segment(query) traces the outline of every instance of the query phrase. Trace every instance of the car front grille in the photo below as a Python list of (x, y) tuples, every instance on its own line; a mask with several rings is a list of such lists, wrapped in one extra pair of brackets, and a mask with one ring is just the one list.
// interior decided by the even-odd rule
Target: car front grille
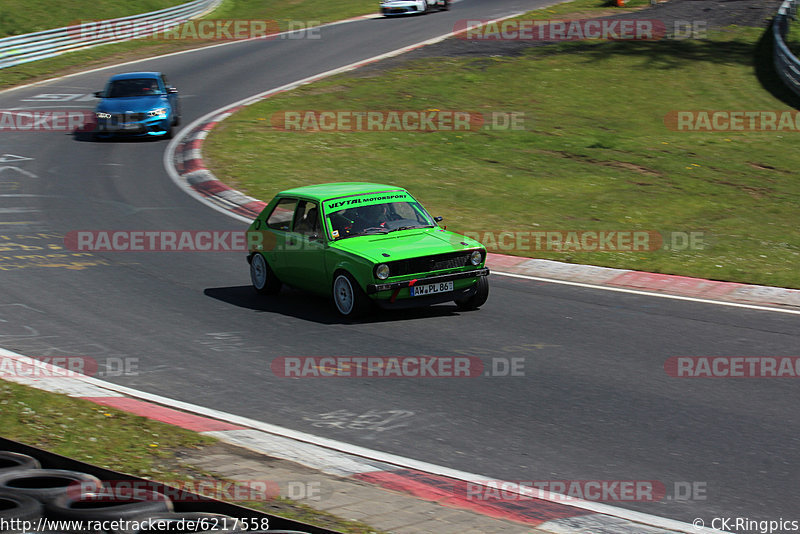
[(146, 115), (145, 113), (113, 113), (111, 119), (112, 123), (117, 123), (136, 122), (141, 121), (145, 119)]
[(429, 272), (463, 267), (468, 265), (471, 251), (467, 252), (457, 252), (400, 260), (386, 263), (390, 269), (390, 276), (402, 276), (410, 274), (424, 273)]

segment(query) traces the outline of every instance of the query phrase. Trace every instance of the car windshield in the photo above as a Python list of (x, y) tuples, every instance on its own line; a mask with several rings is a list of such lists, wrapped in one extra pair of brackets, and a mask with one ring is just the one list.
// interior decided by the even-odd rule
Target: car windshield
[(379, 234), (415, 228), (426, 228), (435, 226), (434, 222), (424, 209), (416, 202), (388, 202), (341, 209), (327, 214), (327, 220), (333, 240), (362, 235)]
[(153, 95), (162, 94), (157, 80), (152, 78), (137, 78), (135, 79), (130, 79), (116, 80), (110, 83), (105, 95), (106, 97), (110, 98), (133, 97), (147, 95)]

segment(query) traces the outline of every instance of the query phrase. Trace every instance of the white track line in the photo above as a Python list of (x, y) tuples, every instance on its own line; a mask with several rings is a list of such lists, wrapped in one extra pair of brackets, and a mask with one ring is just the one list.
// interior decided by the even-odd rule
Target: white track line
[[(337, 451), (394, 465), (469, 482), (488, 479), (488, 477), (473, 474), (316, 436), (207, 408), (113, 384), (89, 377), (81, 377), (84, 382), (113, 391), (166, 406), (249, 427), (273, 434)], [(164, 165), (171, 179), (182, 189), (208, 206), (247, 224), (253, 220), (226, 210), (203, 197), (183, 182), (172, 164), (175, 148), (180, 141), (197, 126), (225, 110), (241, 105), (246, 105), (272, 94), (354, 69), (369, 63), (400, 55), (420, 47), (437, 43), (453, 36), (458, 32), (450, 32), (444, 35), (402, 48), (272, 89), (213, 111), (194, 121), (180, 132), (170, 143), (164, 153)], [(700, 532), (721, 532), (713, 529), (698, 528), (690, 524), (593, 502), (584, 501), (544, 491), (543, 499), (674, 531), (692, 534)], [(800, 311), (763, 307), (751, 305), (701, 299), (602, 286), (509, 273), (495, 272), (501, 275), (554, 283), (667, 298), (787, 313), (800, 314)], [(2, 90), (0, 94), (20, 89), (44, 84), (74, 76), (96, 72), (136, 63), (238, 43), (243, 41), (234, 41), (111, 65)], [(25, 357), (0, 347), (0, 354), (10, 357)], [(320, 27), (358, 21), (368, 16), (325, 24)], [(523, 11), (492, 21), (497, 22), (520, 15)]]
[[(451, 32), (417, 43), (333, 69), (286, 84), (276, 88), (270, 89), (219, 108), (200, 117), (179, 132), (170, 142), (165, 151), (163, 160), (166, 171), (175, 184), (189, 195), (210, 207), (235, 219), (249, 224), (253, 219), (231, 212), (220, 206), (195, 190), (185, 182), (174, 168), (175, 149), (178, 144), (197, 127), (229, 109), (252, 104), (276, 93), (282, 92), (338, 74), (356, 69), (364, 65), (401, 55), (415, 49), (443, 41), (461, 32)], [(497, 22), (518, 16), (525, 12), (516, 12), (507, 16), (493, 20)]]
[(764, 311), (800, 315), (800, 310), (779, 308), (743, 303), (715, 300), (686, 296), (632, 289), (609, 286), (594, 285), (587, 283), (554, 279), (514, 273), (492, 270), (492, 274), (558, 284), (575, 286), (585, 288), (633, 294), (644, 296), (664, 298), (701, 303), (743, 308)]
[[(188, 194), (213, 209), (245, 223), (251, 223), (252, 219), (232, 212), (212, 201), (192, 188), (176, 171), (173, 164), (176, 146), (198, 126), (229, 109), (252, 104), (276, 93), (286, 91), (338, 74), (356, 69), (364, 65), (400, 55), (420, 47), (438, 43), (455, 35), (460, 32), (450, 32), (440, 36), (334, 69), (274, 88), (217, 109), (206, 114), (192, 122), (171, 140), (165, 151), (163, 160), (167, 173), (176, 185)], [(800, 310), (787, 309), (717, 300), (662, 293), (569, 281), (512, 273), (492, 271), (500, 275), (558, 284), (662, 298), (772, 312), (800, 315)], [(497, 22), (515, 17), (524, 12), (518, 12), (492, 21)]]
[[(467, 482), (493, 481), (508, 491), (530, 496), (530, 490), (515, 483), (496, 480), (490, 477), (453, 469), (388, 453), (317, 436), (217, 410), (141, 391), (79, 374), (71, 379), (131, 397), (238, 425), (354, 456), (382, 462), (403, 468), (412, 469), (443, 476)], [(721, 532), (713, 529), (699, 529), (691, 524), (594, 502), (586, 501), (572, 497), (543, 491), (537, 498), (631, 521), (678, 532), (693, 534), (701, 532)], [(0, 356), (14, 360), (30, 361), (28, 357), (0, 348)]]
[(227, 46), (255, 40), (274, 40), (278, 37), (311, 30), (381, 17), (377, 14), (372, 15), (365, 15), (323, 24), (313, 27), (287, 31), (269, 35), (269, 39), (258, 37), (231, 41), (185, 50), (154, 56), (136, 59), (129, 61), (64, 75), (39, 81), (0, 90), (0, 94), (41, 85), (81, 75), (93, 73), (124, 66), (153, 60), (206, 50), (223, 46)]

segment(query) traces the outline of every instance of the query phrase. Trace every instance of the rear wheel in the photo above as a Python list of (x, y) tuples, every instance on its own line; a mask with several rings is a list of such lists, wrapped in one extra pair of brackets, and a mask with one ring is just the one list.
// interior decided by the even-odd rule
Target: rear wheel
[(441, 10), (442, 10), (446, 11), (450, 9), (450, 0), (444, 0)]
[(250, 263), (250, 273), (252, 285), (259, 294), (277, 294), (280, 290), (282, 284), (272, 270), (262, 254), (256, 252), (252, 257)]
[(477, 290), (475, 294), (467, 298), (454, 300), (460, 310), (473, 310), (478, 308), (484, 304), (488, 298), (489, 290), (488, 278), (485, 275), (478, 278), (476, 286)]
[(335, 276), (332, 290), (334, 302), (338, 311), (343, 317), (350, 318), (356, 318), (364, 314), (368, 309), (370, 304), (369, 299), (355, 280), (350, 274), (342, 271)]

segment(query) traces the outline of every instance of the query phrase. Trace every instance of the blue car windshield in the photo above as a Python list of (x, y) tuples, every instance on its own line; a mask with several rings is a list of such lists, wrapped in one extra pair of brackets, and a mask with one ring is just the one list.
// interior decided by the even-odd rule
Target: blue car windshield
[(157, 80), (152, 78), (139, 78), (135, 79), (131, 79), (117, 80), (110, 83), (105, 95), (108, 98), (134, 97), (141, 96), (145, 96), (162, 94)]

